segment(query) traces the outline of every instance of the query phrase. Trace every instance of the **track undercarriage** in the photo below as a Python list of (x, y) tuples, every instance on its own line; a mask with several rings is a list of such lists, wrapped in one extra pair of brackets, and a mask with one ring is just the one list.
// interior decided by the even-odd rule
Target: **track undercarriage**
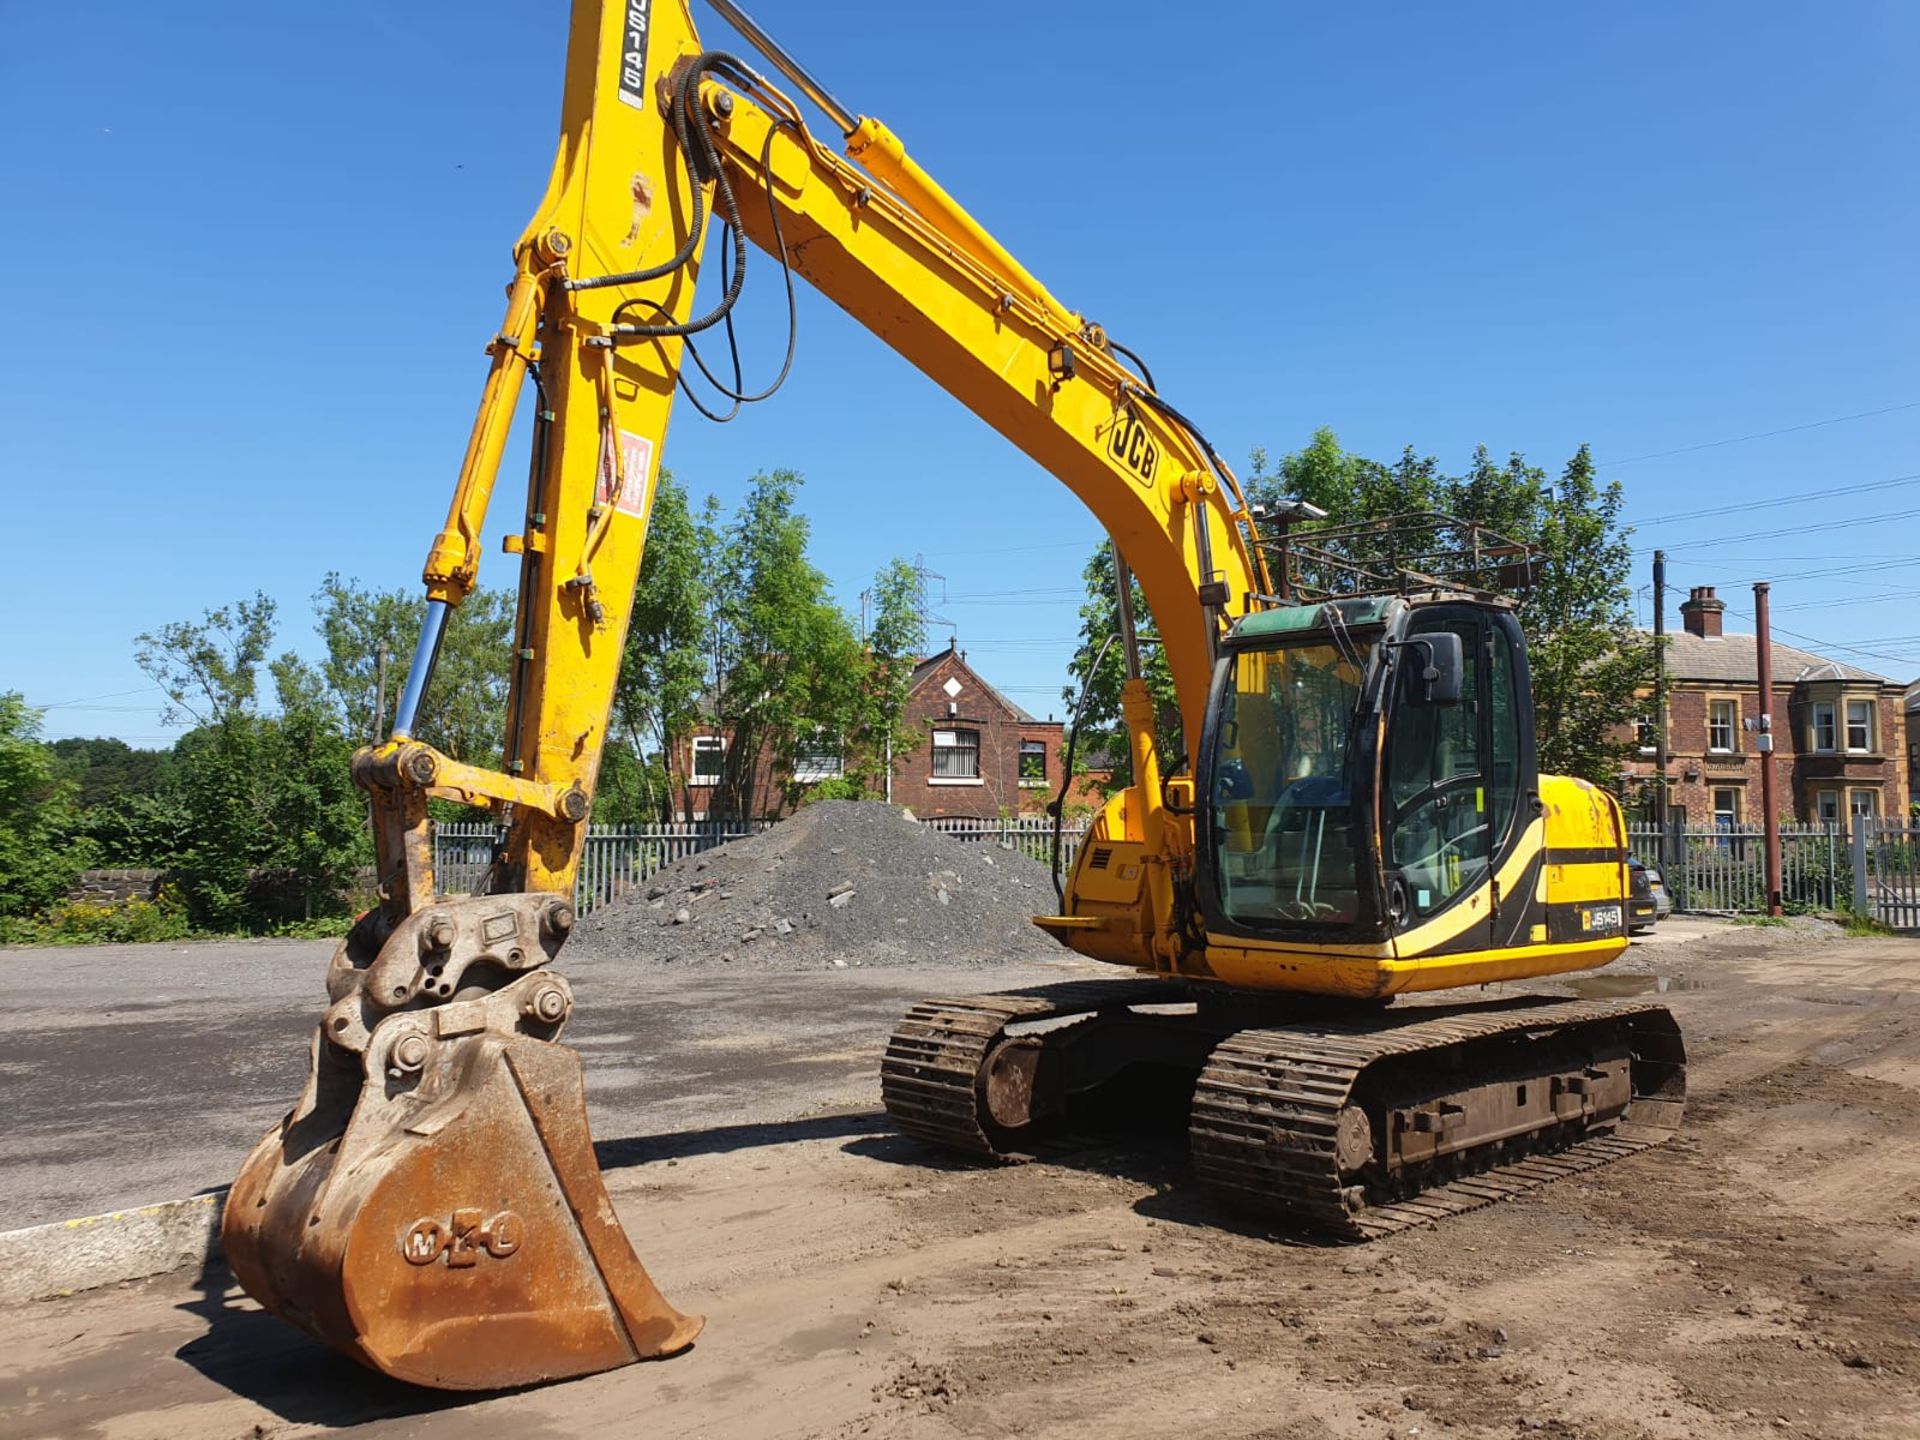
[(1658, 1144), (1674, 1134), (1684, 1103), (1685, 1053), (1677, 1025), (1664, 1006), (1631, 1001), (1588, 1002), (1529, 995), (1495, 1002), (1370, 1007), (1237, 991), (1201, 983), (1137, 979), (1067, 983), (1017, 992), (922, 1002), (902, 1019), (889, 1043), (882, 1073), (885, 1104), (894, 1123), (907, 1135), (988, 1161), (1027, 1159), (1074, 1110), (1143, 1066), (1157, 1074), (1148, 1099), (1186, 1098), (1195, 1177), (1213, 1194), (1286, 1224), (1358, 1242), (1479, 1207)]

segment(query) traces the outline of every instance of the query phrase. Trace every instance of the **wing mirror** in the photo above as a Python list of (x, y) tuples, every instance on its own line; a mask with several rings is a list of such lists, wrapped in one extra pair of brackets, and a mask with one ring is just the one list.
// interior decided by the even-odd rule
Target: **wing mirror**
[(1455, 706), (1461, 702), (1465, 661), (1461, 635), (1451, 631), (1437, 631), (1408, 638), (1401, 645), (1413, 665), (1420, 667), (1410, 672), (1407, 693), (1411, 704), (1422, 708)]

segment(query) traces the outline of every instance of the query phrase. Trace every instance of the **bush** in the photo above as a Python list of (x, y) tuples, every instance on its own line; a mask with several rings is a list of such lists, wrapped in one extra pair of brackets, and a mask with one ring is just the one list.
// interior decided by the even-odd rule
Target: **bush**
[(798, 797), (798, 804), (803, 805), (824, 801), (837, 800), (861, 801), (883, 798), (852, 777), (841, 776), (826, 779), (806, 785)]
[(72, 901), (56, 905), (37, 918), (0, 921), (0, 942), (15, 944), (59, 945), (105, 943), (144, 943), (182, 939), (191, 933), (185, 907), (170, 889), (164, 889), (155, 901), (137, 900), (100, 904)]

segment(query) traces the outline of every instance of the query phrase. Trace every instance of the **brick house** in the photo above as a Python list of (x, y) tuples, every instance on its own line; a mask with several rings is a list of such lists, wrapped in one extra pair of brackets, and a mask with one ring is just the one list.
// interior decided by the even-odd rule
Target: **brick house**
[[(905, 722), (920, 732), (921, 740), (912, 751), (896, 757), (889, 799), (924, 818), (971, 817), (991, 819), (1006, 814), (1041, 815), (1057, 791), (1063, 767), (1064, 723), (1037, 718), (1007, 698), (974, 670), (956, 643), (918, 663), (912, 673), (905, 711)], [(699, 727), (684, 740), (676, 768), (690, 779), (691, 819), (707, 818), (707, 799), (720, 776), (730, 738), (717, 727)], [(783, 776), (776, 775), (769, 756), (757, 761), (755, 790), (763, 816), (774, 819), (790, 810)], [(793, 778), (804, 786), (844, 774), (843, 756), (828, 743), (816, 753), (802, 756)], [(1070, 802), (1099, 803), (1099, 789), (1081, 780), (1069, 796)]]
[(925, 818), (964, 816), (992, 818), (1004, 813), (1041, 814), (1059, 786), (1063, 765), (1064, 723), (1037, 718), (1001, 694), (968, 664), (965, 653), (956, 644), (921, 661), (914, 670), (905, 713), (907, 723), (925, 732), (922, 744), (896, 761), (891, 799)]
[[(1775, 800), (1783, 815), (1797, 822), (1847, 824), (1852, 815), (1899, 816), (1906, 809), (1910, 780), (1907, 710), (1901, 685), (1864, 669), (1775, 642), (1772, 646)], [(1680, 607), (1683, 628), (1667, 639), (1668, 806), (1692, 827), (1760, 825), (1761, 755), (1757, 748), (1758, 684), (1756, 636), (1723, 632), (1724, 605), (1711, 586), (1699, 586)], [(1655, 775), (1655, 731), (1649, 717), (1636, 723), (1637, 754), (1627, 767), (1629, 788), (1644, 796)]]

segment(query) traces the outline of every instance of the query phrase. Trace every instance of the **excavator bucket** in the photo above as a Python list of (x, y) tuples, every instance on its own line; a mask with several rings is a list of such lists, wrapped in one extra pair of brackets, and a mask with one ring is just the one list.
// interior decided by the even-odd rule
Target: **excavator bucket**
[(226, 1257), (245, 1290), (264, 1306), (345, 1354), (398, 1379), (447, 1390), (509, 1388), (586, 1374), (685, 1350), (702, 1326), (664, 1300), (631, 1247), (604, 1187), (591, 1146), (578, 1055), (553, 1039), (572, 1004), (564, 978), (539, 969), (487, 995), (383, 1016), (358, 1050), (335, 1043), (328, 1031), (352, 1033), (359, 986), (350, 984), (314, 1037), (309, 1081), (299, 1104), (251, 1153), (228, 1195), (222, 1234)]

